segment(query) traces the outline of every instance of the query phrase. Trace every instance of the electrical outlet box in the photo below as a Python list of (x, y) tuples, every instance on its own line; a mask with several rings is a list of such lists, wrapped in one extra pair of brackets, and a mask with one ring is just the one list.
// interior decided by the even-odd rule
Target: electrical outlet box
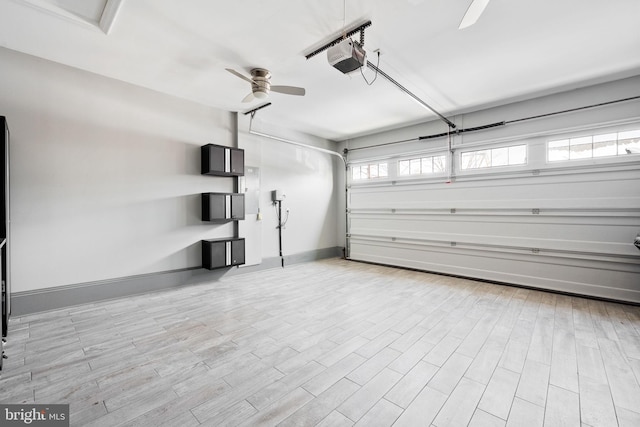
[(282, 201), (285, 196), (282, 190), (273, 190), (272, 193), (272, 200), (273, 202)]

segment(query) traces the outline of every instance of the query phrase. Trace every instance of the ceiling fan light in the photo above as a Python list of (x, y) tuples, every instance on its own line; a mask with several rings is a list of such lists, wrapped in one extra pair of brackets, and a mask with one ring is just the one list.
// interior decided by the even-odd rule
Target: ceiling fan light
[(266, 92), (262, 91), (255, 91), (254, 94), (255, 97), (259, 99), (263, 99), (267, 98), (268, 94)]

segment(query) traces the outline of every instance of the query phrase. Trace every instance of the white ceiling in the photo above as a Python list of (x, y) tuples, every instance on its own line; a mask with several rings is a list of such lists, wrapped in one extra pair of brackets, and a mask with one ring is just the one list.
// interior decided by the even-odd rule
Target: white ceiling
[[(365, 47), (372, 62), (376, 63), (375, 49), (381, 49), (380, 68), (445, 116), (487, 106), (640, 74), (640, 0), (492, 0), (477, 23), (462, 31), (457, 28), (471, 0), (345, 0), (326, 0), (239, 0), (229, 1), (193, 0), (109, 0), (109, 24), (100, 26), (100, 16), (89, 16), (107, 0), (54, 0), (0, 0), (0, 46), (222, 109), (243, 112), (263, 103), (258, 100), (246, 105), (240, 102), (250, 90), (250, 85), (225, 71), (229, 67), (245, 73), (257, 66), (272, 71), (272, 84), (302, 86), (308, 91), (305, 97), (270, 94), (272, 105), (258, 113), (264, 121), (334, 140), (339, 140), (435, 118), (431, 113), (381, 77), (370, 87), (357, 72), (345, 76), (328, 64), (325, 52), (307, 61), (304, 55), (341, 34), (342, 29), (371, 19), (372, 25), (366, 31)], [(370, 80), (374, 71), (367, 69), (365, 73)]]

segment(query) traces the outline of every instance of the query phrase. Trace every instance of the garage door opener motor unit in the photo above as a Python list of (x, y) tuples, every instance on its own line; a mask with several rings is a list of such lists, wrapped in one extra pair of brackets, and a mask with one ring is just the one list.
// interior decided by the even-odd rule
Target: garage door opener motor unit
[(356, 70), (362, 67), (366, 62), (366, 52), (360, 44), (350, 39), (345, 39), (337, 44), (328, 48), (327, 53), (328, 63), (345, 74)]

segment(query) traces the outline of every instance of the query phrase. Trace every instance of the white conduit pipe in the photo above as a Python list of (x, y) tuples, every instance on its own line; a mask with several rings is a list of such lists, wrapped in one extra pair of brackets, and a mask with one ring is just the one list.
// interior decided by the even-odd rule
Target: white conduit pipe
[(279, 137), (266, 134), (260, 132), (254, 131), (250, 129), (249, 132), (250, 134), (290, 144), (303, 147), (321, 152), (339, 157), (344, 163), (346, 168), (346, 160), (343, 155), (337, 152), (306, 144), (286, 139)]

